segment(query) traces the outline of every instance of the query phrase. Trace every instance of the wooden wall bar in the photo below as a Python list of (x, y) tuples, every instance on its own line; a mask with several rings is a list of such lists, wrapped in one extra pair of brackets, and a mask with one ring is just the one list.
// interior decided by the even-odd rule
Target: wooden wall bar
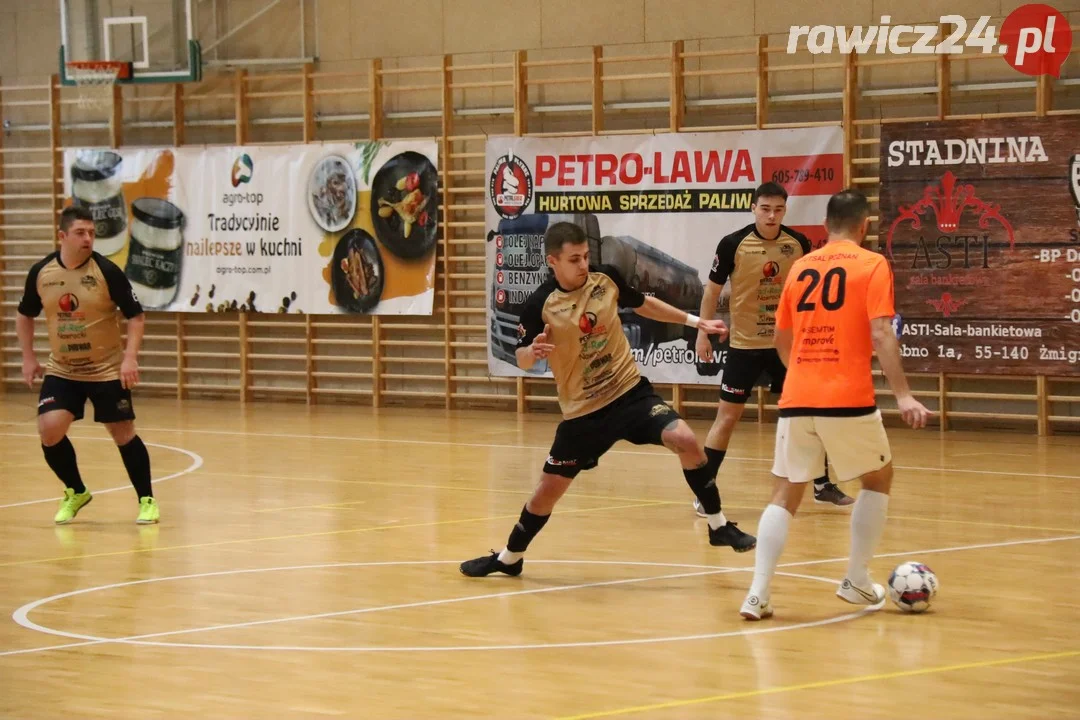
[[(78, 89), (61, 87), (56, 76), (28, 85), (0, 85), (0, 248), (0, 394), (23, 391), (14, 319), (27, 268), (55, 246), (55, 219), (63, 200), (61, 156), (64, 147), (299, 143), (436, 136), (440, 145), (442, 232), (437, 248), (435, 309), (430, 317), (369, 317), (223, 313), (203, 314), (151, 313), (142, 358), (145, 393), (180, 398), (211, 397), (241, 403), (264, 400), (501, 409), (520, 413), (557, 410), (551, 381), (488, 377), (486, 364), (484, 142), (489, 134), (569, 136), (788, 127), (844, 123), (845, 178), (877, 200), (880, 125), (901, 120), (1080, 114), (1080, 63), (1070, 60), (1061, 79), (1031, 78), (989, 67), (981, 55), (880, 57), (791, 55), (764, 35), (747, 41), (702, 41), (456, 56), (373, 60), (346, 71), (320, 72), (312, 64), (284, 70), (207, 72), (199, 84), (116, 87), (104, 109), (87, 110), (78, 104)], [(1080, 430), (1080, 378), (994, 377), (937, 374), (913, 377), (917, 394), (938, 412), (940, 429), (998, 427), (1042, 434)], [(690, 416), (710, 417), (716, 404), (715, 388), (669, 385), (662, 389), (679, 409)], [(774, 419), (776, 398), (759, 389), (753, 421)], [(884, 412), (895, 415), (881, 377)], [(39, 323), (38, 348), (44, 354), (43, 323)], [(867, 241), (877, 247), (876, 228)]]

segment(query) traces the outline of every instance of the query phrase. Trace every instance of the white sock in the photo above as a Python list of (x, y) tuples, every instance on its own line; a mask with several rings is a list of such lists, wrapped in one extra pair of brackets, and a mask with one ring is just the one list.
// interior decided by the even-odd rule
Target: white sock
[(749, 594), (756, 595), (764, 600), (769, 598), (769, 588), (780, 556), (785, 545), (790, 521), (793, 516), (783, 507), (770, 503), (763, 512), (758, 526), (754, 576)]
[(524, 553), (510, 551), (504, 547), (504, 549), (499, 553), (498, 560), (504, 564), (511, 565), (515, 563), (523, 557)]
[(868, 566), (883, 532), (886, 520), (889, 494), (863, 489), (859, 494), (854, 505), (851, 518), (851, 550), (847, 577), (855, 586), (866, 588), (870, 583)]
[(719, 513), (707, 516), (709, 527), (714, 530), (726, 525), (728, 521), (723, 512), (719, 512)]

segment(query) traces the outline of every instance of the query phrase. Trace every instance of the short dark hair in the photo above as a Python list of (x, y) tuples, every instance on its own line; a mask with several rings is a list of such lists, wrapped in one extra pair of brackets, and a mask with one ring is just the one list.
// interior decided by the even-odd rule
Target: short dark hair
[(570, 222), (562, 221), (550, 226), (545, 233), (544, 246), (546, 255), (558, 255), (566, 244), (580, 245), (588, 241), (585, 231), (578, 225)]
[(849, 188), (833, 195), (828, 201), (826, 217), (826, 228), (829, 233), (836, 234), (854, 234), (861, 226), (870, 213), (869, 201), (861, 191)]
[(788, 193), (780, 184), (773, 182), (765, 182), (759, 186), (754, 192), (752, 198), (752, 204), (756, 205), (761, 197), (781, 197), (786, 201), (788, 197)]
[(75, 221), (80, 220), (94, 222), (94, 218), (88, 207), (71, 205), (65, 208), (60, 214), (59, 227), (60, 231), (67, 232)]

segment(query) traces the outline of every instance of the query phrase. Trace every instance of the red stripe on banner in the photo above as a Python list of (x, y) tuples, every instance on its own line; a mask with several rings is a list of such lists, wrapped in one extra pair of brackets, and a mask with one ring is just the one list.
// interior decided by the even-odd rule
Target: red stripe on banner
[(824, 194), (829, 195), (842, 191), (843, 175), (843, 154), (822, 154), (813, 155), (778, 157), (763, 157), (761, 177), (766, 181), (776, 182), (783, 186), (790, 196), (820, 195)]
[(827, 239), (827, 232), (824, 225), (788, 225), (791, 229), (804, 235), (810, 240), (813, 249), (817, 249), (824, 245)]

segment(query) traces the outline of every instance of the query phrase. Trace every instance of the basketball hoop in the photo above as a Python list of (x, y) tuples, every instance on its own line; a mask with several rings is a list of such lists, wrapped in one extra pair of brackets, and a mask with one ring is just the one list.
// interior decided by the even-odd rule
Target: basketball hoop
[(78, 107), (82, 109), (98, 109), (108, 107), (112, 100), (111, 87), (119, 81), (131, 79), (132, 63), (113, 61), (73, 61), (65, 63), (67, 77), (73, 81), (78, 88)]

